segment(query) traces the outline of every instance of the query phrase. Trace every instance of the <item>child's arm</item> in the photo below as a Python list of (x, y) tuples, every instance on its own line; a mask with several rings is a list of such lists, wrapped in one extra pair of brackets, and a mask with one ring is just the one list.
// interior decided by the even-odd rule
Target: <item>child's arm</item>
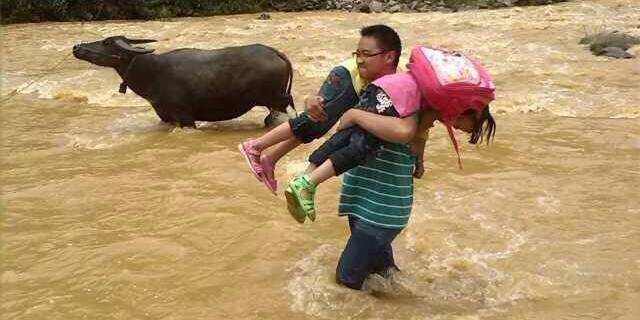
[(424, 173), (424, 153), (426, 142), (428, 139), (429, 128), (433, 127), (434, 122), (437, 118), (437, 113), (430, 109), (422, 109), (420, 112), (420, 122), (415, 136), (411, 142), (411, 149), (414, 154), (416, 158), (414, 173), (414, 177), (421, 178)]
[(400, 118), (381, 115), (355, 108), (353, 108), (344, 113), (337, 130), (342, 130), (357, 124), (366, 131), (383, 140), (395, 143), (408, 143), (414, 137), (417, 127), (417, 122), (415, 117)]
[(424, 153), (426, 142), (428, 139), (428, 128), (427, 131), (423, 133), (417, 132), (415, 137), (413, 139), (410, 144), (411, 150), (415, 157), (416, 156), (414, 173), (413, 174), (415, 178), (421, 178), (424, 173)]

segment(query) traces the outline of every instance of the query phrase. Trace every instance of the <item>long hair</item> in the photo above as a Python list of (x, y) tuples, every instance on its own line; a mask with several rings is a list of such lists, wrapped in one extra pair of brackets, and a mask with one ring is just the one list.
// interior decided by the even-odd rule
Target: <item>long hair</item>
[(488, 145), (490, 141), (494, 139), (495, 134), (496, 130), (496, 124), (495, 120), (490, 112), (489, 104), (480, 112), (476, 111), (472, 109), (467, 110), (462, 114), (472, 113), (474, 121), (474, 125), (469, 142), (469, 143), (474, 144), (481, 142), (486, 138), (486, 142)]

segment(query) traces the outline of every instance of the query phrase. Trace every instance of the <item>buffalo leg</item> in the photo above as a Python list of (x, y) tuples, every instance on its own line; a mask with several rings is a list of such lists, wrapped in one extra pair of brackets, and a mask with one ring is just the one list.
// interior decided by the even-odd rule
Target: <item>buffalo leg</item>
[(172, 123), (174, 120), (163, 108), (159, 107), (153, 106), (154, 109), (157, 115), (158, 115), (162, 122), (167, 123)]
[(179, 123), (179, 125), (181, 128), (184, 127), (191, 127), (196, 128), (195, 121), (185, 121), (181, 120)]
[(195, 121), (192, 115), (187, 113), (188, 112), (183, 112), (177, 116), (177, 120), (180, 127), (191, 127), (196, 128)]
[(190, 108), (178, 107), (173, 107), (168, 110), (174, 110), (171, 113), (173, 117), (173, 121), (177, 122), (180, 127), (196, 127), (193, 112)]
[(264, 124), (266, 128), (273, 127), (271, 126), (277, 125), (283, 122), (280, 116), (282, 115), (286, 115), (287, 117), (289, 116), (285, 113), (271, 109), (268, 115), (264, 118)]

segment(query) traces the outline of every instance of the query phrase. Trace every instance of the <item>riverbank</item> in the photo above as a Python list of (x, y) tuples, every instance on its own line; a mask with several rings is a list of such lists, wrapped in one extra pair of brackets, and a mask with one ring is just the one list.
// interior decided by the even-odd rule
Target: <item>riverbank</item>
[(465, 10), (499, 8), (516, 6), (543, 5), (568, 1), (566, 0), (230, 0), (226, 1), (208, 0), (199, 1), (191, 0), (176, 1), (160, 0), (137, 0), (129, 1), (107, 0), (103, 1), (97, 0), (76, 1), (68, 0), (6, 0), (1, 3), (2, 24), (26, 22), (61, 21), (77, 21), (142, 19), (147, 20), (176, 17), (199, 16), (209, 16), (242, 13), (255, 13), (265, 11), (299, 11), (322, 10), (342, 10), (360, 12), (428, 12), (432, 11), (451, 12)]

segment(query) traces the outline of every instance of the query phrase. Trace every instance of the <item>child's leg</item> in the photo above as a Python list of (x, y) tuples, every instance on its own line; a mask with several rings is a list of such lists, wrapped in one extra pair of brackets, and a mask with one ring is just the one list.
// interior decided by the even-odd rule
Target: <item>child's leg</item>
[[(307, 143), (324, 135), (338, 120), (343, 113), (358, 102), (358, 97), (353, 87), (349, 71), (341, 66), (335, 67), (322, 86), (319, 93), (324, 98), (324, 109), (327, 114), (327, 120), (320, 122), (313, 121), (303, 112), (298, 116), (279, 126), (255, 140), (250, 139), (242, 143), (239, 147), (251, 170), (258, 180), (262, 181), (274, 194), (277, 186), (274, 176), (275, 163), (283, 156), (301, 143)], [(262, 151), (278, 143), (274, 149), (262, 156)]]
[(285, 196), (287, 200), (287, 206), (288, 210), (297, 221), (302, 223), (307, 217), (314, 222), (316, 215), (314, 197), (317, 185), (329, 178), (336, 175), (336, 171), (331, 157), (335, 154), (349, 148), (349, 144), (352, 139), (353, 134), (363, 130), (358, 127), (353, 127), (337, 132), (318, 149), (310, 156), (310, 161), (315, 165), (320, 165), (308, 174), (293, 178), (289, 183), (287, 190), (285, 190)]
[[(290, 122), (286, 122), (276, 127), (257, 139), (247, 139), (238, 146), (245, 159), (250, 170), (259, 181), (263, 182), (268, 189), (275, 194), (277, 189), (277, 183), (274, 177), (274, 172), (275, 162), (288, 152), (301, 143), (295, 137), (291, 128)], [(278, 144), (276, 150), (271, 154), (262, 155), (262, 151), (275, 144)]]
[(335, 176), (335, 172), (333, 164), (330, 159), (331, 154), (347, 146), (350, 142), (352, 133), (360, 129), (357, 127), (352, 127), (337, 132), (333, 135), (311, 154), (309, 158), (310, 166), (306, 169), (309, 174), (312, 182), (316, 185), (333, 176)]
[(336, 176), (336, 172), (335, 172), (333, 163), (330, 159), (326, 160), (326, 161), (309, 173), (310, 180), (316, 187), (323, 182), (328, 179), (332, 177)]
[(281, 124), (276, 127), (260, 137), (254, 139), (254, 146), (258, 151), (262, 151), (276, 144), (290, 139), (295, 138), (291, 129), (289, 122), (288, 121)]
[(308, 161), (316, 167), (317, 167), (324, 163), (329, 157), (333, 153), (349, 144), (351, 135), (356, 129), (356, 127), (352, 127), (344, 130), (338, 131), (327, 140), (309, 156)]
[(374, 155), (374, 154), (380, 147), (383, 141), (367, 132), (363, 129), (359, 127), (354, 127), (355, 129), (350, 136), (350, 140), (348, 145), (332, 153), (329, 157), (334, 166), (335, 175), (339, 175), (355, 167), (365, 163), (367, 159)]
[(319, 167), (307, 174), (295, 177), (289, 183), (288, 187), (285, 191), (285, 196), (287, 200), (287, 209), (297, 222), (303, 223), (307, 217), (314, 222), (315, 218), (315, 206), (314, 197), (317, 184), (335, 175), (333, 165), (329, 159), (329, 155), (336, 150), (338, 150), (348, 144), (350, 139), (350, 134), (354, 129), (350, 128), (336, 133), (311, 155), (310, 160), (314, 167), (319, 164)]
[(274, 165), (285, 155), (289, 152), (294, 149), (302, 143), (296, 138), (289, 138), (264, 151), (262, 154), (262, 158), (268, 158)]
[(302, 143), (297, 138), (290, 138), (273, 146), (261, 154), (260, 160), (260, 164), (262, 168), (262, 181), (272, 193), (276, 194), (277, 188), (277, 182), (274, 171), (276, 163), (286, 154)]
[(348, 70), (341, 66), (337, 66), (331, 72), (322, 85), (318, 94), (324, 99), (323, 108), (327, 116), (327, 120), (316, 122), (310, 119), (305, 112), (301, 113), (297, 119), (293, 119), (289, 121), (293, 134), (303, 143), (307, 143), (323, 136), (335, 125), (344, 112), (357, 104), (359, 100), (358, 95), (353, 87), (351, 77)]
[[(369, 156), (379, 148), (381, 141), (368, 133), (359, 127), (353, 127), (339, 132), (349, 131), (349, 135), (339, 140), (341, 144), (325, 142), (314, 154), (316, 155), (314, 159), (315, 165), (320, 158), (326, 160), (310, 171), (309, 176), (312, 183), (316, 187), (323, 182), (331, 177), (339, 175), (348, 170), (364, 163)], [(324, 153), (321, 152), (315, 153), (325, 147)], [(337, 164), (332, 160), (336, 158)]]

